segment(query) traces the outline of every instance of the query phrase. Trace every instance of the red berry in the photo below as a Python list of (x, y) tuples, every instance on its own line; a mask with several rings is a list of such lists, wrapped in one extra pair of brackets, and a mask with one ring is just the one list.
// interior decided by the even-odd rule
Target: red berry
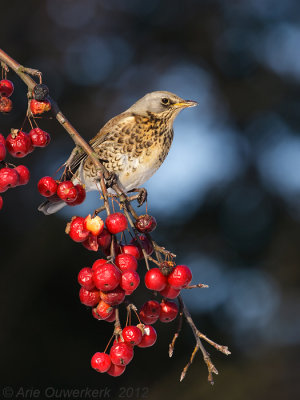
[(7, 113), (11, 111), (13, 107), (12, 100), (6, 97), (0, 97), (0, 112), (5, 113)]
[(25, 157), (28, 153), (30, 153), (33, 149), (29, 135), (25, 132), (13, 129), (11, 133), (7, 136), (6, 141), (6, 147), (8, 152), (13, 156), (19, 158)]
[(163, 275), (159, 269), (160, 268), (153, 268), (148, 271), (147, 272), (144, 279), (145, 279), (145, 284), (147, 288), (151, 290), (160, 291), (164, 289), (166, 287), (167, 283), (167, 278)]
[(0, 145), (0, 161), (3, 161), (5, 159), (6, 155), (6, 151), (5, 144), (4, 146), (1, 142)]
[(119, 253), (115, 259), (115, 263), (122, 272), (125, 272), (129, 270), (133, 270), (136, 271), (138, 266), (138, 265), (137, 261), (135, 257), (129, 254), (121, 253), (120, 255)]
[(57, 188), (58, 187), (57, 183), (52, 177), (48, 176), (41, 178), (38, 183), (38, 189), (41, 195), (45, 197), (50, 197), (56, 194)]
[(83, 287), (81, 287), (79, 293), (79, 297), (82, 304), (93, 307), (97, 305), (99, 303), (100, 299), (100, 294), (99, 290), (96, 289), (88, 290)]
[(125, 297), (125, 291), (119, 286), (114, 289), (113, 290), (104, 292), (105, 291), (101, 291), (100, 294), (101, 299), (111, 306), (115, 306), (120, 304), (124, 301)]
[(105, 320), (105, 319), (110, 317), (114, 310), (111, 305), (107, 304), (105, 301), (101, 300), (100, 300), (95, 311), (97, 315), (101, 318)]
[(94, 354), (91, 360), (91, 364), (92, 368), (96, 370), (98, 372), (103, 373), (108, 371), (111, 365), (111, 360), (109, 355), (105, 353), (101, 352), (98, 352)]
[(126, 291), (133, 291), (139, 286), (140, 280), (139, 274), (135, 271), (134, 270), (130, 270), (123, 273), (122, 273), (120, 286)]
[(57, 194), (60, 198), (62, 200), (68, 202), (72, 202), (76, 200), (77, 198), (77, 191), (72, 182), (70, 181), (64, 181), (60, 183), (59, 184), (57, 188)]
[(142, 339), (138, 347), (142, 347), (143, 348), (153, 346), (157, 339), (157, 335), (155, 329), (150, 325), (145, 325), (144, 328), (144, 333), (142, 337)]
[(18, 172), (11, 168), (4, 168), (0, 169), (0, 187), (4, 189), (2, 190), (5, 191), (10, 188), (16, 187), (19, 183), (19, 176)]
[(98, 245), (97, 238), (88, 231), (87, 232), (89, 233), (87, 237), (82, 243), (82, 244), (87, 250), (94, 251), (98, 251)]
[(116, 234), (126, 230), (128, 225), (126, 217), (121, 213), (119, 212), (111, 214), (106, 218), (106, 219), (105, 223), (107, 228), (112, 234)]
[(17, 172), (19, 175), (19, 185), (26, 185), (28, 182), (30, 178), (30, 173), (27, 167), (23, 165), (20, 165), (14, 168)]
[(102, 250), (106, 249), (110, 246), (111, 242), (111, 235), (109, 231), (105, 228), (103, 230), (98, 236), (97, 240), (99, 245), (101, 249)]
[(123, 342), (119, 342), (121, 343), (116, 343), (111, 347), (110, 354), (111, 362), (116, 365), (122, 366), (126, 366), (132, 359), (134, 354), (133, 349), (132, 347), (127, 344)]
[(2, 79), (0, 82), (0, 96), (9, 97), (11, 96), (14, 90), (14, 86), (12, 82), (11, 81), (6, 79)]
[(3, 205), (3, 199), (1, 195), (0, 197), (0, 211), (2, 209)]
[(171, 299), (177, 298), (180, 293), (181, 290), (180, 289), (176, 289), (171, 286), (168, 283), (167, 285), (163, 290), (159, 292), (161, 295), (161, 296)]
[[(141, 243), (142, 248), (145, 250), (148, 255), (151, 255), (153, 252), (154, 251), (152, 243), (151, 243), (145, 235), (142, 234), (138, 236)], [(139, 257), (138, 255), (137, 259), (143, 259), (144, 257), (142, 250), (136, 238), (133, 238), (130, 243), (138, 247), (139, 253)]]
[(103, 291), (109, 291), (114, 289), (120, 284), (121, 278), (121, 274), (119, 270), (112, 264), (108, 263), (106, 263), (95, 268), (93, 277), (95, 284), (97, 288)]
[(152, 216), (145, 214), (147, 215), (142, 215), (138, 217), (135, 223), (135, 226), (138, 231), (142, 233), (148, 233), (153, 231), (156, 227), (157, 226), (156, 219)]
[(111, 366), (107, 372), (110, 376), (116, 377), (122, 375), (126, 368), (126, 366), (119, 366), (112, 363)]
[(98, 259), (93, 263), (92, 268), (93, 271), (99, 266), (107, 263), (107, 260), (105, 259)]
[(80, 217), (73, 217), (70, 223), (67, 224), (66, 233), (68, 233), (72, 240), (76, 242), (84, 242), (88, 237), (90, 233), (84, 227), (84, 218)]
[(29, 133), (30, 138), (33, 146), (36, 147), (45, 147), (49, 144), (51, 139), (49, 133), (46, 132), (39, 128), (33, 128)]
[(33, 98), (30, 102), (30, 108), (33, 115), (41, 114), (50, 110), (51, 108), (51, 104), (48, 100), (38, 101), (34, 99)]
[(123, 245), (121, 249), (122, 253), (127, 254), (129, 254), (136, 258), (138, 260), (140, 256), (140, 252), (138, 247), (132, 244), (128, 245)]
[(1, 134), (0, 135), (0, 144), (3, 144), (5, 147), (6, 141), (5, 137)]
[(114, 308), (113, 311), (111, 315), (112, 316), (110, 316), (104, 320), (107, 322), (114, 322), (116, 318), (116, 311)]
[(95, 285), (93, 279), (93, 272), (91, 268), (87, 267), (81, 269), (78, 275), (78, 283), (83, 287), (88, 290), (91, 290), (95, 288)]
[(165, 323), (173, 321), (177, 316), (178, 312), (178, 307), (176, 303), (172, 301), (162, 301), (160, 305), (160, 313), (159, 318), (161, 322), (165, 322)]
[(191, 282), (192, 278), (192, 274), (190, 268), (185, 265), (177, 265), (168, 277), (168, 281), (169, 285), (176, 289), (181, 289), (188, 285)]
[(140, 329), (138, 327), (134, 326), (126, 326), (122, 331), (122, 335), (125, 343), (129, 344), (132, 346), (137, 345), (141, 342), (142, 338), (142, 333)]
[(93, 219), (90, 214), (85, 218), (84, 223), (84, 225), (87, 230), (91, 232), (94, 236), (98, 236), (102, 231), (104, 228), (104, 223), (102, 219), (98, 216), (95, 216)]
[(151, 325), (157, 321), (159, 317), (160, 311), (161, 308), (159, 303), (154, 300), (150, 300), (143, 304), (139, 313), (140, 318), (143, 323)]
[(86, 196), (86, 192), (83, 186), (79, 184), (78, 183), (75, 187), (77, 191), (77, 197), (75, 201), (70, 202), (66, 201), (66, 203), (70, 206), (75, 206), (81, 204), (85, 200)]

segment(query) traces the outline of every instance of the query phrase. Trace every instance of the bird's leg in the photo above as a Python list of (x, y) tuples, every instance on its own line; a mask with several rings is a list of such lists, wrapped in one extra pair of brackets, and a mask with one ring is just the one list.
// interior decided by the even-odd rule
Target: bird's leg
[(69, 157), (63, 165), (64, 167), (65, 165), (64, 171), (62, 175), (62, 179), (64, 179), (66, 176), (68, 171), (71, 172), (70, 166), (72, 162), (76, 155), (80, 153), (81, 150), (77, 145), (72, 151)]
[(127, 192), (138, 192), (139, 194), (137, 200), (139, 204), (139, 207), (142, 206), (147, 199), (147, 190), (144, 188), (135, 188)]

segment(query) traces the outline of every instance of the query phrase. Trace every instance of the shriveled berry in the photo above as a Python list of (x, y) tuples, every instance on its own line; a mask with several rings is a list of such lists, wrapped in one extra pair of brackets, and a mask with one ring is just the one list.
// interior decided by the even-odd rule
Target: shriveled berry
[(61, 199), (62, 200), (68, 202), (72, 202), (76, 200), (77, 198), (77, 191), (72, 182), (70, 181), (62, 181), (64, 182), (60, 182), (57, 188), (57, 194)]
[(29, 136), (34, 147), (45, 147), (49, 144), (51, 139), (49, 133), (39, 128), (34, 128), (29, 132)]
[(177, 298), (180, 293), (181, 290), (180, 289), (176, 289), (171, 286), (168, 283), (167, 285), (163, 290), (159, 292), (161, 295), (161, 296), (171, 299)]
[(96, 311), (97, 315), (103, 319), (109, 318), (113, 312), (113, 307), (105, 302), (106, 301), (100, 300), (97, 306)]
[(161, 308), (159, 303), (155, 300), (150, 300), (143, 304), (139, 313), (140, 318), (143, 323), (151, 325), (157, 321), (159, 317), (160, 311)]
[(90, 233), (90, 232), (85, 229), (84, 226), (84, 218), (82, 217), (76, 216), (78, 217), (73, 217), (70, 223), (68, 223), (66, 228), (66, 232), (71, 238), (73, 240), (76, 242), (84, 242), (88, 237)]
[(154, 217), (147, 214), (146, 215), (142, 215), (138, 217), (135, 223), (135, 226), (138, 231), (142, 233), (149, 233), (153, 231), (156, 228), (157, 224), (156, 220)]
[(139, 275), (136, 271), (132, 270), (129, 270), (122, 273), (120, 286), (126, 291), (133, 291), (138, 287), (140, 283), (140, 279)]
[(160, 268), (151, 268), (145, 275), (145, 284), (147, 288), (151, 290), (160, 291), (164, 289), (166, 287), (167, 283), (167, 278), (163, 275), (159, 269)]
[(118, 254), (115, 259), (115, 263), (122, 272), (127, 272), (125, 271), (131, 270), (136, 271), (138, 266), (138, 265), (137, 261), (135, 257), (129, 254), (121, 253), (122, 254)]
[(36, 115), (41, 114), (50, 110), (51, 108), (51, 103), (47, 100), (37, 101), (36, 99), (32, 99), (30, 102), (30, 109), (33, 115)]
[(41, 195), (45, 197), (50, 197), (56, 194), (57, 188), (58, 187), (57, 182), (51, 177), (48, 176), (41, 178), (38, 183), (38, 189)]
[(36, 100), (41, 101), (45, 100), (49, 93), (49, 91), (48, 87), (44, 84), (36, 84), (33, 90), (33, 95)]
[(19, 175), (19, 185), (26, 185), (29, 181), (30, 177), (30, 173), (28, 168), (27, 167), (23, 165), (20, 165), (14, 168), (16, 170)]
[(110, 376), (117, 377), (123, 374), (126, 368), (126, 366), (122, 366), (116, 365), (112, 363), (111, 366), (107, 372)]
[(137, 346), (143, 348), (150, 347), (155, 344), (155, 343), (157, 339), (157, 334), (155, 329), (150, 325), (145, 325), (144, 328), (144, 333), (142, 337), (142, 339), (139, 345)]
[(93, 277), (95, 284), (97, 288), (103, 291), (109, 291), (114, 289), (120, 284), (121, 278), (121, 274), (119, 270), (112, 264), (108, 263), (106, 263), (95, 268)]
[(111, 347), (110, 354), (111, 362), (116, 365), (122, 366), (126, 366), (132, 359), (134, 354), (133, 349), (132, 347), (127, 344), (123, 342), (120, 342), (115, 344)]
[(125, 291), (119, 286), (114, 289), (113, 290), (104, 292), (105, 291), (100, 291), (100, 295), (101, 299), (111, 306), (115, 306), (120, 304), (124, 301), (125, 297)]
[(91, 268), (87, 267), (80, 269), (78, 276), (78, 283), (83, 287), (88, 290), (91, 290), (95, 288), (95, 285), (93, 279), (93, 272)]
[(11, 99), (10, 99), (6, 97), (0, 97), (0, 112), (5, 113), (7, 113), (11, 111), (13, 107), (13, 103), (12, 103)]
[(188, 285), (191, 282), (192, 278), (192, 274), (190, 268), (185, 265), (177, 265), (168, 277), (168, 284), (174, 288), (177, 289), (181, 289)]
[(100, 291), (96, 289), (88, 290), (83, 287), (81, 287), (79, 293), (80, 302), (83, 304), (87, 306), (93, 307), (97, 305), (99, 303), (100, 299)]
[(70, 202), (66, 201), (66, 203), (70, 206), (75, 206), (81, 204), (82, 204), (86, 197), (86, 192), (83, 186), (79, 184), (78, 183), (75, 187), (77, 191), (77, 196), (76, 200), (74, 200)]
[(12, 188), (18, 186), (19, 182), (19, 176), (18, 172), (14, 169), (10, 168), (4, 168), (0, 169), (0, 187), (4, 189), (3, 191), (5, 191), (10, 188)]
[(113, 311), (111, 315), (107, 318), (104, 320), (107, 322), (114, 322), (116, 318), (116, 309), (113, 309)]
[(128, 326), (123, 329), (122, 331), (122, 335), (125, 343), (129, 344), (132, 346), (137, 345), (141, 342), (142, 338), (142, 334), (141, 330), (137, 327), (132, 325), (133, 326)]
[(165, 323), (173, 321), (177, 316), (178, 312), (178, 307), (176, 303), (172, 301), (162, 301), (160, 305), (160, 313), (159, 318), (161, 322), (165, 322)]
[(86, 231), (90, 233), (89, 234), (86, 239), (82, 242), (82, 244), (87, 250), (94, 251), (98, 251), (98, 245), (97, 238), (88, 231)]
[(14, 90), (14, 86), (12, 81), (6, 79), (2, 79), (0, 82), (0, 96), (9, 97), (11, 96)]
[(112, 234), (116, 234), (126, 230), (128, 225), (126, 217), (122, 214), (122, 213), (119, 212), (111, 214), (106, 218), (105, 223), (107, 228)]
[(33, 150), (32, 144), (30, 138), (28, 134), (22, 131), (14, 129), (12, 129), (11, 133), (7, 136), (6, 141), (6, 147), (8, 152), (13, 156), (17, 158), (21, 158), (24, 157)]
[(111, 365), (111, 360), (109, 355), (105, 353), (101, 352), (98, 352), (94, 354), (91, 360), (91, 364), (92, 368), (96, 370), (98, 372), (103, 373), (108, 371)]

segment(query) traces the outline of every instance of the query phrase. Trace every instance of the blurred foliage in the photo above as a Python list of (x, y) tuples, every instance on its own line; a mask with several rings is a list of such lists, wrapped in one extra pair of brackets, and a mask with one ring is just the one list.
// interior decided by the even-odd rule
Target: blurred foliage
[[(22, 161), (31, 168), (32, 179), (29, 185), (5, 193), (1, 221), (1, 386), (97, 388), (111, 387), (113, 399), (119, 397), (121, 387), (149, 387), (148, 399), (179, 398), (267, 399), (295, 399), (299, 393), (299, 324), (300, 206), (300, 142), (299, 93), (300, 89), (299, 28), (300, 3), (296, 0), (250, 0), (246, 1), (222, 0), (145, 0), (57, 0), (20, 2), (12, 0), (1, 7), (0, 37), (3, 49), (23, 65), (41, 70), (46, 83), (65, 114), (85, 138), (91, 138), (108, 119), (127, 108), (149, 90), (168, 90), (200, 102), (198, 109), (188, 110), (178, 117), (173, 148), (162, 169), (149, 182), (149, 206), (159, 221), (154, 237), (176, 253), (180, 262), (191, 264), (196, 280), (210, 284), (210, 289), (184, 294), (200, 330), (218, 342), (228, 345), (233, 354), (227, 358), (207, 346), (219, 372), (214, 389), (207, 386), (205, 365), (198, 355), (184, 382), (179, 384), (179, 376), (194, 346), (192, 333), (185, 327), (175, 349), (174, 359), (168, 359), (168, 345), (175, 325), (158, 326), (159, 338), (156, 347), (139, 351), (124, 375), (117, 379), (95, 373), (89, 366), (91, 354), (103, 350), (113, 328), (94, 320), (78, 301), (77, 273), (81, 267), (91, 265), (96, 256), (68, 240), (63, 231), (69, 211), (47, 218), (36, 211), (41, 198), (36, 191), (36, 181), (43, 175), (53, 174), (72, 149), (72, 142), (53, 119), (41, 120), (39, 125), (52, 134), (52, 142), (47, 150), (38, 150)], [(26, 109), (25, 85), (10, 73), (15, 86), (13, 113), (1, 117), (1, 133), (7, 135), (10, 129), (22, 126)], [(97, 196), (90, 195), (88, 204), (91, 211)], [(145, 300), (141, 289), (136, 296), (137, 304)]]

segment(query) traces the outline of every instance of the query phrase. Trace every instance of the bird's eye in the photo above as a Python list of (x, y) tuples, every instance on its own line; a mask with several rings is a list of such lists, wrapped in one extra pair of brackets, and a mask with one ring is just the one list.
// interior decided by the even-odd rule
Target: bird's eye
[(167, 98), (162, 98), (161, 101), (163, 105), (168, 105), (170, 102), (171, 101)]

